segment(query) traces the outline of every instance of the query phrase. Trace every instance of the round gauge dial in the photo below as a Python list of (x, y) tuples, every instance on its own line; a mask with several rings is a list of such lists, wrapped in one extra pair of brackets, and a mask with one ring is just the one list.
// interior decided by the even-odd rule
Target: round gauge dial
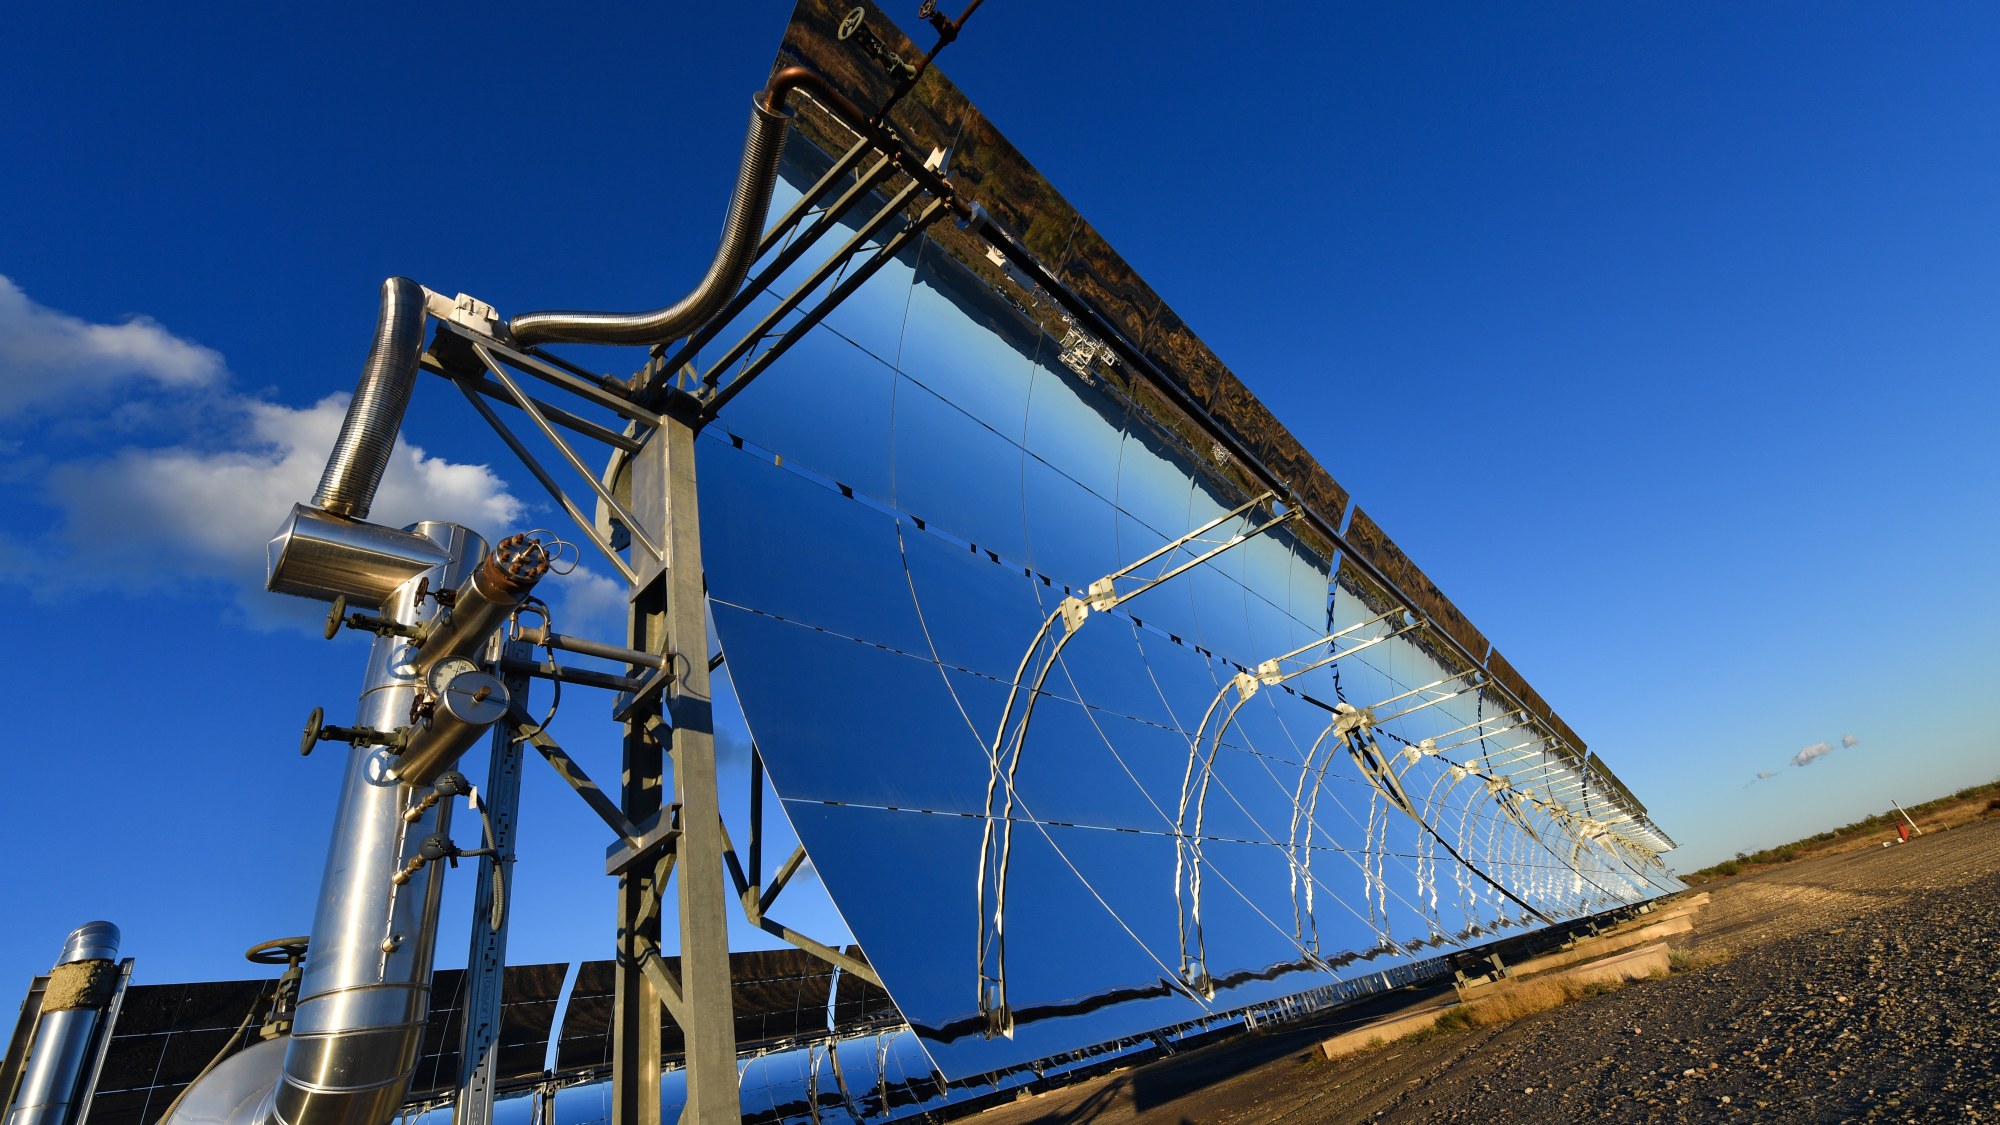
[(426, 673), (424, 685), (429, 695), (435, 699), (443, 697), (448, 685), (457, 677), (467, 673), (479, 672), (480, 668), (477, 662), (466, 656), (450, 656), (437, 661)]

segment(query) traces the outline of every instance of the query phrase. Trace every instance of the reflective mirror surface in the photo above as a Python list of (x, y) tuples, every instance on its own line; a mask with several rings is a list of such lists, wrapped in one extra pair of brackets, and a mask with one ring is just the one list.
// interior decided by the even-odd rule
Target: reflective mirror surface
[[(828, 890), (936, 1066), (953, 1079), (1189, 1023), (1677, 890), (1655, 853), (1667, 845), (1628, 794), (1449, 601), (1291, 440), (1088, 230), (1053, 258), (1076, 289), (1059, 300), (1023, 275), (1017, 248), (940, 221), (879, 264), (867, 255), (911, 221), (887, 200), (903, 182), (893, 176), (822, 222), (825, 244), (860, 248), (839, 269), (874, 275), (744, 385), (704, 432), (699, 461), (708, 589), (726, 664), (775, 791)], [(1011, 153), (986, 129), (964, 128), (946, 166), (966, 165), (1030, 243), (1066, 205), (1026, 170), (999, 184)], [(740, 320), (782, 314), (718, 340), (778, 338), (816, 298), (790, 299), (824, 255), (816, 249), (788, 267)], [(796, 204), (846, 143), (803, 113), (773, 213)], [(1123, 337), (1107, 341), (1070, 311), (1080, 292)], [(972, 114), (939, 85), (909, 113)], [(1178, 401), (1206, 386), (1212, 414)]]
[[(1062, 344), (928, 238), (868, 284), (867, 346), (824, 323), (710, 427), (700, 463), (709, 587), (728, 666), (775, 787), (829, 890), (943, 1072), (959, 1076), (1229, 1010), (1523, 927), (1599, 911), (1669, 890), (1667, 877), (1584, 837), (1575, 804), (1556, 793), (1578, 766), (1509, 714), (1486, 679), (1355, 570), (1337, 572), (1270, 500), (1257, 503), (1106, 381), (1060, 361)], [(1108, 578), (1122, 602), (1090, 610), (1090, 588)], [(900, 337), (884, 339), (882, 308), (905, 309)], [(820, 170), (794, 165), (787, 180), (797, 192)], [(1374, 722), (1343, 725), (1341, 707), (1370, 710)]]

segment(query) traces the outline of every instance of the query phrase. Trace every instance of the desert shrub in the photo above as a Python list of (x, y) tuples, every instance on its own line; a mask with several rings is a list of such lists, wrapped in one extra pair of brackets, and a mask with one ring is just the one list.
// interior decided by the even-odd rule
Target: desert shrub
[(1468, 1008), (1460, 1006), (1450, 1009), (1440, 1016), (1433, 1026), (1438, 1031), (1445, 1032), (1467, 1030), (1476, 1026)]
[(1727, 959), (1727, 954), (1714, 951), (1697, 951), (1680, 948), (1672, 948), (1668, 952), (1669, 971), (1674, 973), (1694, 971), (1719, 963)]

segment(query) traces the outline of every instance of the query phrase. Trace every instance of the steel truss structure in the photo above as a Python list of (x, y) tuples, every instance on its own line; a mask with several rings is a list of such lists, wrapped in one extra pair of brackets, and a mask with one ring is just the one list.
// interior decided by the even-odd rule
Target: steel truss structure
[[(645, 368), (624, 379), (591, 372), (546, 350), (511, 344), (488, 306), (470, 298), (431, 302), (440, 324), (422, 366), (449, 380), (629, 587), (631, 609), (625, 650), (541, 630), (519, 633), (500, 662), (504, 673), (612, 690), (624, 737), (623, 764), (615, 800), (542, 728), (520, 714), (493, 739), (496, 770), (518, 761), (520, 744), (532, 745), (614, 833), (605, 871), (618, 879), (618, 968), (612, 1084), (614, 1125), (658, 1125), (661, 1007), (685, 1030), (688, 1097), (683, 1122), (730, 1123), (739, 1118), (724, 889), (732, 886), (749, 922), (875, 985), (882, 983), (870, 964), (773, 919), (769, 911), (807, 856), (801, 845), (765, 879), (761, 761), (753, 753), (747, 862), (738, 856), (723, 825), (716, 776), (710, 676), (722, 658), (708, 658), (693, 442), (703, 426), (825, 316), (952, 207), (956, 196), (938, 172), (941, 153), (919, 161), (810, 74), (789, 76), (825, 109), (868, 130), (806, 196), (770, 226), (757, 250), (764, 265), (720, 312), (669, 353), (656, 345)], [(894, 192), (863, 226), (833, 247), (796, 287), (704, 371), (696, 372), (690, 360), (834, 229), (839, 215), (887, 182)], [(493, 1093), (477, 1065), (492, 1044), (467, 1042), (468, 1076), (458, 1100), (459, 1125), (487, 1125)], [(565, 486), (493, 404), (517, 409), (582, 484), (584, 496)], [(504, 960), (504, 929), (487, 937), (470, 962), (484, 981), (475, 1001), (497, 1013), (497, 973)], [(535, 659), (536, 646), (623, 661), (634, 671), (622, 677)], [(680, 922), (678, 972), (661, 955), (661, 895), (674, 885)], [(587, 411), (608, 412), (624, 422), (622, 430), (589, 419)], [(530, 394), (527, 379), (559, 393), (560, 402)], [(495, 1024), (475, 1010), (467, 1031)], [(487, 797), (495, 806), (514, 797), (505, 791)]]

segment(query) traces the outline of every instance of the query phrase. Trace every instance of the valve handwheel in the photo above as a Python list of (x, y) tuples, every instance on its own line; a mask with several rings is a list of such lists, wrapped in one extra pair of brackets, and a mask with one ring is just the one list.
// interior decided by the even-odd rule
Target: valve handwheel
[(246, 960), (254, 964), (295, 966), (302, 961), (308, 950), (309, 936), (295, 936), (270, 940), (253, 946), (245, 952)]
[(310, 712), (302, 734), (299, 752), (302, 756), (308, 756), (322, 736), (324, 717), (324, 708), (316, 707)]

